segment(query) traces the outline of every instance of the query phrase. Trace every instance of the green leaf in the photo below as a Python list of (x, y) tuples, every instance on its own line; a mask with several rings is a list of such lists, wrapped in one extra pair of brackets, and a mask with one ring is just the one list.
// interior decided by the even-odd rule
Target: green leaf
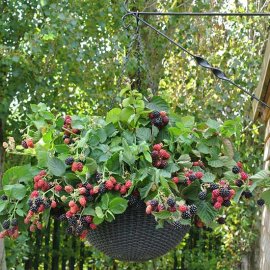
[(120, 120), (120, 121), (124, 122), (128, 122), (128, 121), (132, 114), (134, 114), (134, 110), (132, 108), (128, 107), (126, 108), (124, 108), (121, 112), (119, 116)]
[(109, 201), (110, 199), (108, 194), (106, 192), (103, 196), (102, 194), (101, 203), (102, 210), (103, 209), (105, 210), (108, 209), (109, 205)]
[(119, 153), (116, 153), (114, 154), (107, 160), (106, 165), (107, 169), (112, 172), (118, 172), (120, 168), (119, 157)]
[(95, 212), (97, 217), (102, 219), (103, 217), (104, 219), (104, 214), (101, 208), (102, 207), (97, 206), (95, 209)]
[(142, 199), (143, 199), (148, 196), (148, 194), (152, 187), (153, 183), (154, 182), (151, 182), (149, 183), (143, 187), (139, 188), (140, 195)]
[(22, 200), (25, 196), (27, 191), (25, 186), (21, 184), (16, 184), (12, 185), (5, 185), (3, 189), (8, 196), (17, 200)]
[(38, 162), (38, 167), (43, 168), (47, 166), (48, 159), (48, 155), (47, 151), (37, 150), (37, 155), (36, 153)]
[(200, 182), (197, 180), (196, 180), (193, 182), (188, 186), (183, 189), (181, 193), (182, 197), (184, 197), (186, 199), (194, 200), (198, 200), (198, 194), (200, 191)]
[(123, 138), (122, 143), (124, 149), (123, 154), (123, 161), (124, 161), (130, 165), (133, 165), (134, 164), (136, 159), (135, 158), (135, 157), (130, 148), (126, 140), (124, 139)]
[(83, 215), (88, 215), (95, 216), (95, 212), (94, 208), (90, 205), (86, 207), (83, 212)]
[(260, 197), (265, 200), (266, 205), (269, 207), (270, 207), (270, 189), (267, 190), (263, 191), (265, 192), (262, 192)]
[(202, 181), (205, 182), (214, 182), (215, 178), (215, 175), (209, 172), (206, 172), (202, 178)]
[(146, 104), (146, 107), (152, 110), (161, 111), (168, 111), (169, 109), (168, 105), (164, 99), (159, 96), (154, 96), (151, 100), (151, 102)]
[(84, 127), (84, 121), (81, 117), (74, 115), (72, 117), (72, 128), (79, 129), (83, 129)]
[(0, 214), (8, 205), (8, 201), (6, 200), (7, 201), (0, 200)]
[(254, 175), (249, 177), (250, 179), (255, 180), (264, 180), (269, 178), (270, 176), (270, 171), (266, 170), (262, 170), (260, 171)]
[(112, 213), (116, 214), (120, 214), (124, 212), (126, 209), (128, 205), (128, 201), (123, 198), (119, 197), (117, 197), (113, 199), (109, 202), (109, 209)]
[(218, 159), (219, 160), (210, 160), (208, 161), (208, 165), (214, 168), (219, 168), (224, 166), (224, 163), (222, 161)]
[(183, 116), (185, 117), (181, 117), (181, 123), (183, 123), (185, 128), (191, 128), (193, 127), (195, 122), (195, 118), (192, 116)]
[(197, 207), (198, 208), (197, 213), (200, 218), (204, 224), (205, 223), (208, 227), (209, 224), (211, 224), (217, 215), (218, 214), (217, 212), (209, 202), (198, 200), (200, 201), (196, 201), (195, 204)]
[(171, 213), (169, 211), (165, 210), (158, 212), (153, 212), (153, 214), (156, 218), (161, 219), (168, 219), (171, 215)]
[(55, 145), (55, 148), (58, 153), (61, 153), (68, 154), (70, 150), (68, 146), (65, 144), (58, 144), (60, 145)]
[(220, 123), (218, 121), (210, 119), (208, 119), (208, 121), (206, 123), (208, 127), (212, 129), (219, 130), (220, 126)]
[(107, 113), (106, 118), (106, 122), (108, 123), (113, 122), (111, 123), (116, 123), (118, 122), (120, 118), (119, 119), (120, 113), (123, 111), (119, 108), (115, 108), (111, 110)]
[(246, 187), (241, 187), (243, 188), (238, 188), (234, 197), (233, 199), (237, 204), (239, 202), (241, 195), (245, 188)]
[(210, 148), (206, 145), (202, 143), (200, 143), (197, 147), (198, 151), (204, 154), (209, 154), (210, 152)]
[(86, 164), (84, 165), (88, 168), (88, 172), (91, 174), (95, 173), (97, 169), (97, 165), (96, 161), (92, 158), (87, 157), (86, 160)]
[(17, 183), (24, 183), (26, 184), (30, 182), (28, 181), (32, 181), (33, 177), (37, 174), (37, 169), (34, 168), (29, 164), (21, 166), (16, 166), (9, 169), (3, 174), (2, 182), (3, 186), (5, 185)]
[(56, 176), (60, 176), (64, 175), (66, 168), (66, 167), (65, 163), (61, 160), (55, 157), (48, 157), (48, 161), (47, 165), (49, 170), (52, 174)]
[(93, 221), (94, 224), (99, 225), (100, 224), (104, 221), (104, 217), (102, 218), (97, 217), (99, 216), (94, 216)]
[(150, 141), (151, 139), (151, 130), (150, 128), (140, 127), (142, 128), (137, 128), (136, 131), (136, 137), (137, 137), (139, 141)]

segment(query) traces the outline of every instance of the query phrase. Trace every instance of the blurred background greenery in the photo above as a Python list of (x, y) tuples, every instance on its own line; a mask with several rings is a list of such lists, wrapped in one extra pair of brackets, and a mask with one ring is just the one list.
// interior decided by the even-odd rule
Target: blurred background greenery
[[(140, 27), (140, 47), (134, 39), (136, 24), (133, 18), (127, 20), (132, 24), (127, 31), (123, 27), (121, 18), (125, 13), (123, 1), (111, 0), (98, 1), (68, 0), (3, 0), (0, 4), (0, 80), (0, 143), (6, 140), (6, 136), (14, 136), (18, 144), (20, 140), (21, 129), (25, 128), (24, 121), (32, 103), (45, 102), (56, 111), (72, 114), (103, 114), (118, 101), (117, 93), (129, 82), (133, 88), (138, 87), (138, 65), (141, 73), (141, 88), (145, 95), (149, 95), (150, 89), (154, 95), (160, 95), (169, 101), (171, 106), (184, 115), (192, 114), (198, 119), (206, 119), (210, 118), (223, 120), (240, 116), (243, 126), (237, 145), (245, 163), (255, 172), (261, 167), (263, 146), (263, 126), (259, 123), (255, 123), (250, 119), (251, 101), (237, 89), (223, 82), (218, 81), (213, 75), (198, 67), (190, 57), (144, 26)], [(177, 248), (161, 258), (142, 264), (130, 264), (111, 260), (90, 246), (64, 234), (57, 220), (52, 220), (47, 230), (32, 234), (23, 232), (17, 241), (5, 240), (6, 256), (8, 269), (52, 269), (171, 269), (206, 270), (217, 269), (232, 270), (241, 269), (241, 263), (244, 257), (249, 261), (251, 266), (256, 264), (256, 253), (259, 236), (260, 214), (253, 203), (246, 205), (233, 205), (227, 210), (230, 214), (226, 224), (212, 231), (193, 228), (182, 243)], [(146, 19), (195, 54), (203, 56), (213, 65), (219, 67), (232, 79), (242, 86), (253, 92), (258, 82), (265, 46), (269, 32), (269, 21), (267, 17), (147, 17)], [(160, 11), (179, 11), (270, 12), (269, 0), (232, 0), (214, 1), (196, 0), (190, 1), (178, 0), (139, 0), (129, 2), (129, 10)], [(2, 147), (0, 153), (1, 161), (0, 174), (12, 165), (25, 162), (21, 157), (5, 156)]]

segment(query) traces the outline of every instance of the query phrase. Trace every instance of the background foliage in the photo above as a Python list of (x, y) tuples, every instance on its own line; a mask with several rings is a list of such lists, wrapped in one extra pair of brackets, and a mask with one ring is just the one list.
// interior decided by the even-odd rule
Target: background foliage
[[(1, 16), (0, 23), (0, 76), (1, 80), (0, 99), (0, 144), (10, 135), (19, 138), (20, 129), (25, 128), (24, 119), (30, 108), (30, 103), (45, 102), (55, 110), (70, 113), (105, 113), (117, 100), (116, 95), (126, 81), (130, 81), (134, 88), (138, 86), (137, 76), (136, 42), (132, 48), (121, 83), (117, 84), (130, 43), (135, 32), (135, 21), (131, 21), (131, 27), (127, 32), (122, 27), (121, 17), (125, 12), (122, 2), (110, 0), (97, 1), (3, 0), (0, 5)], [(242, 256), (254, 253), (252, 249), (257, 240), (258, 221), (254, 217), (258, 215), (255, 207), (240, 208), (233, 206), (228, 210), (234, 213), (227, 224), (213, 232), (192, 230), (187, 238), (178, 248), (162, 258), (144, 265), (131, 265), (112, 261), (90, 247), (86, 247), (73, 239), (66, 239), (56, 221), (51, 224), (52, 239), (47, 232), (42, 235), (23, 234), (17, 242), (6, 241), (6, 246), (8, 269), (38, 269), (58, 269), (57, 257), (61, 265), (68, 264), (70, 269), (75, 266), (79, 269), (96, 269), (165, 269), (213, 269), (239, 269)], [(259, 134), (263, 134), (261, 124), (250, 121), (251, 102), (236, 89), (215, 79), (211, 74), (201, 69), (183, 53), (142, 25), (140, 32), (141, 40), (140, 58), (142, 88), (146, 96), (151, 95), (147, 89), (166, 98), (175, 109), (184, 115), (194, 111), (195, 118), (204, 120), (210, 117), (223, 120), (240, 115), (244, 128), (237, 144), (245, 162), (256, 172), (261, 165), (262, 141)], [(222, 17), (158, 17), (146, 19), (195, 53), (203, 56), (212, 64), (224, 70), (226, 75), (253, 92), (257, 84), (266, 40), (268, 36), (269, 27), (268, 18)], [(255, 0), (195, 1), (170, 0), (164, 1), (140, 0), (130, 2), (129, 8), (134, 10), (189, 11), (229, 11), (269, 12), (269, 1)], [(18, 162), (18, 158), (7, 156), (5, 164), (5, 169)], [(4, 157), (3, 148), (0, 152), (1, 162)], [(4, 169), (0, 168), (0, 177)]]

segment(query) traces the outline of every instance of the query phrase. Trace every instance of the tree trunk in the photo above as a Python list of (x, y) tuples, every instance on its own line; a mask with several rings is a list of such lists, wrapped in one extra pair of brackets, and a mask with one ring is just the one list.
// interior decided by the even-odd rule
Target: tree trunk
[[(4, 167), (4, 162), (5, 154), (4, 149), (2, 145), (3, 145), (5, 133), (4, 124), (5, 123), (4, 119), (0, 119), (0, 190), (2, 187), (2, 178)], [(3, 239), (0, 239), (0, 268), (1, 270), (5, 270), (7, 269), (6, 266), (5, 254), (4, 241)]]

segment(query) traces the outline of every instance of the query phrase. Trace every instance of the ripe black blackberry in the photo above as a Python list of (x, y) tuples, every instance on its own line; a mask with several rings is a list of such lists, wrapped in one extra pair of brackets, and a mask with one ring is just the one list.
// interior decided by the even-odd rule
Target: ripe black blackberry
[(240, 172), (240, 168), (238, 166), (234, 166), (232, 169), (232, 171), (234, 174), (238, 174)]
[(189, 210), (191, 215), (195, 215), (197, 211), (197, 206), (193, 204), (191, 205), (190, 206)]
[(151, 200), (150, 203), (152, 207), (157, 207), (158, 205), (158, 201), (156, 200)]
[(58, 218), (59, 221), (62, 222), (67, 220), (67, 218), (65, 214), (61, 214)]
[(167, 162), (166, 160), (161, 160), (161, 162), (159, 168), (162, 169), (166, 167), (168, 163)]
[(33, 202), (30, 198), (27, 203), (29, 206), (30, 208), (33, 204)]
[(33, 204), (30, 208), (31, 211), (35, 213), (39, 212), (38, 211), (38, 209), (39, 207), (35, 204)]
[(82, 225), (78, 225), (75, 230), (75, 232), (78, 236), (79, 235), (83, 232), (84, 228)]
[(218, 223), (221, 224), (225, 224), (226, 222), (225, 218), (223, 217), (218, 217), (217, 220)]
[(95, 180), (98, 181), (102, 178), (102, 174), (101, 174), (98, 172), (96, 172), (94, 176)]
[(44, 205), (45, 209), (46, 209), (50, 208), (51, 202), (47, 200), (45, 202), (44, 200)]
[(202, 192), (199, 192), (198, 196), (200, 200), (205, 200), (207, 196), (207, 193), (204, 191), (200, 191)]
[(9, 230), (10, 225), (10, 221), (8, 220), (4, 220), (2, 224), (3, 229), (7, 230), (8, 228)]
[(210, 183), (210, 190), (212, 191), (219, 188), (219, 185), (215, 183)]
[(244, 183), (241, 179), (237, 179), (235, 182), (235, 185), (239, 187), (241, 187)]
[(157, 150), (156, 152), (155, 150), (151, 152), (151, 156), (153, 160), (157, 160), (159, 158), (159, 154)]
[(193, 182), (193, 180), (194, 182), (197, 178), (195, 174), (191, 174), (189, 177), (189, 180)]
[(71, 136), (64, 134), (66, 135), (63, 135), (62, 139), (63, 138), (64, 141), (67, 137), (68, 138)]
[(74, 158), (73, 157), (69, 157), (65, 160), (65, 164), (68, 165), (72, 165), (73, 161), (74, 163)]
[(163, 126), (163, 121), (161, 117), (156, 117), (158, 118), (153, 119), (153, 121), (152, 121), (155, 126), (159, 128)]
[(191, 217), (191, 215), (189, 211), (186, 211), (182, 213), (181, 217), (184, 219), (190, 219)]
[(27, 142), (23, 140), (21, 143), (22, 147), (26, 149), (28, 148)]
[(70, 226), (66, 228), (66, 233), (68, 234), (72, 234), (73, 232), (73, 228)]
[(224, 200), (222, 204), (223, 206), (228, 207), (231, 205), (231, 201), (229, 200)]
[(39, 197), (38, 196), (35, 200), (35, 204), (38, 206), (39, 206), (43, 203), (43, 199)]
[(172, 224), (172, 226), (175, 227), (173, 228), (178, 230), (182, 229), (183, 226), (182, 225), (180, 222), (181, 221), (174, 221)]
[(88, 202), (92, 202), (94, 199), (95, 198), (91, 195), (87, 195), (89, 196), (86, 196), (86, 198)]
[(158, 111), (154, 111), (151, 113), (153, 118), (155, 118), (160, 117), (160, 113)]
[(172, 198), (168, 198), (167, 200), (167, 204), (171, 207), (175, 206), (175, 200)]
[(2, 198), (0, 199), (4, 201), (8, 199), (8, 197), (4, 194), (3, 195), (2, 194), (0, 198)]
[(18, 221), (15, 217), (11, 222), (11, 226), (17, 226), (18, 225)]
[(137, 204), (139, 201), (139, 197), (134, 195), (130, 195), (128, 198), (129, 204), (130, 205), (132, 206)]
[(84, 218), (86, 217), (82, 217), (80, 221), (81, 221), (81, 225), (85, 227), (86, 229), (88, 227), (88, 223), (86, 219)]
[(220, 196), (224, 198), (229, 196), (230, 195), (230, 191), (226, 188), (221, 188), (220, 191)]
[(104, 194), (106, 192), (106, 188), (104, 183), (101, 183), (99, 187), (99, 192), (100, 194)]
[(265, 204), (265, 200), (264, 199), (260, 199), (258, 200), (257, 201), (257, 205), (262, 206)]
[(68, 224), (71, 226), (76, 226), (77, 224), (77, 219), (74, 215), (73, 217), (68, 218)]
[(253, 196), (252, 192), (251, 192), (248, 190), (244, 192), (244, 194), (245, 198), (249, 199), (250, 198)]

